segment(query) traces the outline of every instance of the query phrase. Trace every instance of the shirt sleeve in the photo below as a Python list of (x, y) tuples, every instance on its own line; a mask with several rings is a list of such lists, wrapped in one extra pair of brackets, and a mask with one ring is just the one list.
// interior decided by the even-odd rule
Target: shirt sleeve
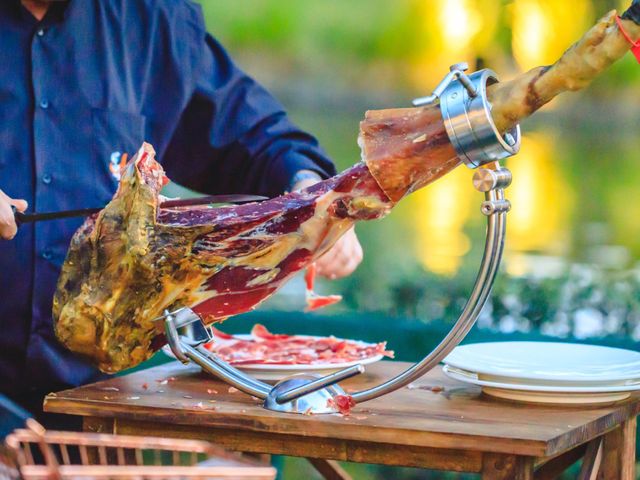
[(196, 46), (199, 52), (194, 75), (194, 91), (182, 114), (172, 139), (163, 157), (163, 163), (170, 177), (180, 184), (204, 193), (252, 193), (270, 196), (277, 196), (288, 190), (296, 173), (302, 170), (310, 170), (325, 178), (335, 174), (335, 167), (312, 135), (301, 130), (291, 122), (280, 103), (253, 79), (236, 66), (225, 50), (205, 29), (202, 21), (201, 43)]

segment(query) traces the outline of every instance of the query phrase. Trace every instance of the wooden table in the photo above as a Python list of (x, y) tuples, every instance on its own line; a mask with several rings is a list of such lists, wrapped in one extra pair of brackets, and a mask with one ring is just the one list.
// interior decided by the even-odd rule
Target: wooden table
[[(45, 411), (83, 416), (85, 430), (126, 434), (205, 439), (236, 451), (306, 457), (328, 478), (348, 478), (333, 460), (404, 466), (463, 472), (480, 472), (483, 479), (551, 479), (584, 455), (582, 478), (635, 480), (636, 417), (640, 409), (640, 398), (636, 396), (618, 404), (595, 407), (561, 407), (511, 403), (484, 396), (479, 389), (450, 379), (436, 369), (408, 388), (358, 406), (348, 418), (338, 415), (297, 415), (272, 412), (263, 409), (258, 401), (200, 373), (198, 369), (176, 362), (90, 385), (49, 395), (45, 401)], [(408, 365), (400, 362), (382, 362), (368, 367), (368, 372), (345, 383), (347, 391), (374, 384), (403, 370)]]

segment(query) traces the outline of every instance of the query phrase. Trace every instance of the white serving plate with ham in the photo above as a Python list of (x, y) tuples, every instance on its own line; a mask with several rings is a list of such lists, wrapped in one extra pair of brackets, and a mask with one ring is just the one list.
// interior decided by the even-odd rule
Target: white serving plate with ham
[[(386, 350), (386, 342), (374, 343), (332, 337), (273, 334), (261, 325), (255, 325), (250, 334), (229, 335), (213, 328), (214, 341), (206, 345), (212, 353), (238, 369), (261, 380), (274, 381), (299, 373), (314, 373), (325, 375), (357, 364), (368, 365), (379, 361), (385, 357), (393, 358), (393, 352)], [(173, 358), (174, 356), (169, 347), (165, 346), (162, 351)]]

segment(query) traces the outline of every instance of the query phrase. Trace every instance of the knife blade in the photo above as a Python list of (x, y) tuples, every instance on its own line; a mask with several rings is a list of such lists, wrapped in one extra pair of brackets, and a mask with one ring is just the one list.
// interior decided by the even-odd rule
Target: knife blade
[[(170, 200), (164, 202), (160, 204), (160, 208), (176, 208), (201, 205), (205, 205), (225, 203), (230, 203), (239, 204), (264, 201), (269, 198), (264, 196), (237, 194), (230, 194), (228, 195), (213, 195), (186, 199)], [(19, 212), (12, 206), (15, 220), (18, 225), (26, 223), (31, 223), (41, 221), (45, 221), (88, 216), (99, 212), (106, 207), (87, 208), (55, 212), (37, 213), (25, 213)]]
[(243, 203), (260, 202), (268, 199), (268, 197), (255, 195), (233, 194), (227, 195), (213, 195), (193, 198), (170, 200), (161, 203), (159, 208), (175, 208), (211, 204), (230, 203), (239, 204)]

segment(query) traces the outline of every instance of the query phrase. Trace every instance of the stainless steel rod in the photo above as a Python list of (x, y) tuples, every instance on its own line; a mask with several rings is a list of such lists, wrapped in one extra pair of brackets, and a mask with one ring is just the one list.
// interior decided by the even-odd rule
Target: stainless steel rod
[(284, 392), (276, 397), (276, 402), (279, 404), (287, 403), (326, 387), (365, 372), (363, 365), (358, 364), (317, 379), (308, 383)]
[(222, 369), (230, 376), (240, 377), (248, 384), (252, 385), (258, 389), (265, 389), (271, 390), (272, 386), (256, 379), (248, 375), (212, 354), (207, 348), (202, 345), (195, 347), (202, 356)]
[(192, 361), (198, 365), (207, 372), (223, 380), (239, 390), (259, 398), (265, 399), (271, 389), (271, 386), (248, 377), (244, 374), (231, 366), (227, 365), (223, 368), (221, 364), (214, 362), (212, 358), (206, 356), (195, 348), (191, 346), (182, 343), (181, 346), (185, 355)]
[[(506, 226), (506, 212), (492, 214), (487, 217), (487, 229), (486, 242), (480, 270), (470, 297), (466, 304), (464, 309), (452, 330), (432, 352), (421, 361), (390, 380), (375, 387), (352, 394), (353, 399), (358, 403), (373, 399), (401, 388), (418, 379), (437, 365), (460, 343), (472, 327), (489, 297), (502, 256)], [(496, 201), (504, 199), (504, 189), (490, 190), (485, 195), (487, 201)]]
[(179, 361), (184, 364), (188, 364), (189, 360), (187, 356), (184, 353), (177, 331), (175, 327), (175, 315), (165, 310), (165, 325), (164, 323), (165, 334), (168, 343), (173, 353)]

